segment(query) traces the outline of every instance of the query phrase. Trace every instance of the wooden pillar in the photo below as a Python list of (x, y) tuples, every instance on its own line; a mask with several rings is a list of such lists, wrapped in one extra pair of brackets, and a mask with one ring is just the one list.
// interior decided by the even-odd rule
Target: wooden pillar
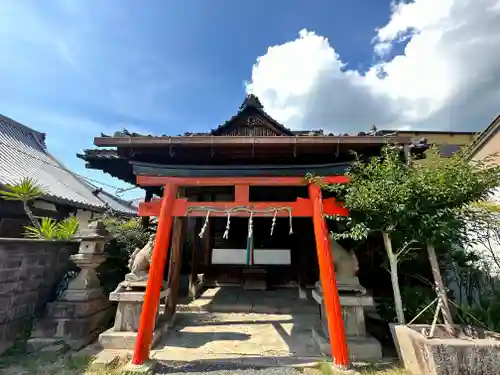
[[(213, 233), (212, 222), (214, 221), (209, 218), (202, 241), (203, 241), (204, 257), (203, 262), (206, 268), (211, 264), (212, 249), (213, 241)], [(212, 202), (216, 201), (216, 195), (212, 193), (208, 194), (208, 200), (206, 195), (202, 196), (203, 199)]]
[(321, 282), (328, 324), (333, 363), (342, 368), (346, 368), (349, 364), (348, 352), (341, 306), (338, 292), (333, 260), (333, 255), (331, 254), (327, 227), (323, 215), (323, 207), (321, 191), (319, 185), (309, 184), (309, 196), (311, 200), (313, 208), (313, 221), (319, 265)]
[(149, 358), (149, 354), (152, 341), (155, 320), (158, 309), (160, 293), (163, 280), (164, 269), (167, 258), (172, 226), (172, 219), (173, 207), (177, 191), (177, 186), (171, 184), (164, 187), (164, 193), (158, 223), (158, 225), (149, 273), (144, 300), (132, 362), (134, 364), (141, 364)]
[(192, 250), (191, 265), (191, 270), (189, 282), (189, 297), (194, 298), (196, 297), (196, 286), (198, 274), (198, 266), (200, 251), (200, 245), (201, 241), (198, 236), (199, 231), (201, 230), (202, 224), (201, 219), (194, 217), (195, 223), (194, 228), (194, 233), (192, 234), (193, 238)]
[(184, 242), (184, 237), (185, 219), (178, 217), (174, 219), (172, 240), (170, 266), (168, 280), (168, 288), (170, 292), (166, 302), (166, 315), (169, 319), (174, 315), (177, 303), (180, 283), (180, 274), (182, 258), (182, 250)]
[[(142, 229), (147, 229), (149, 226), (150, 221), (150, 217), (149, 216), (145, 216), (141, 218), (141, 226), (144, 228)], [(153, 196), (153, 193), (151, 189), (146, 189), (145, 198), (145, 202), (150, 202)]]
[(206, 227), (204, 236), (202, 240), (203, 240), (204, 252), (204, 263), (207, 267), (211, 264), (212, 244), (212, 239), (213, 233), (212, 229), (211, 220), (209, 220)]
[(249, 189), (249, 185), (236, 184), (235, 187), (235, 202), (243, 203), (248, 204), (249, 200), (249, 193), (250, 195)]

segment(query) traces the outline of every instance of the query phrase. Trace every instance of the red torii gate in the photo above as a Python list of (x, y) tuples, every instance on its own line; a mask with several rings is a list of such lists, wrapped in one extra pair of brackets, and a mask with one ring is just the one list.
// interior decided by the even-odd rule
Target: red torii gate
[[(316, 184), (310, 183), (301, 177), (252, 177), (214, 178), (143, 176), (137, 176), (137, 184), (141, 186), (164, 186), (163, 198), (139, 204), (139, 216), (159, 216), (158, 225), (138, 332), (132, 363), (141, 364), (148, 359), (152, 341), (155, 319), (159, 303), (159, 299), (172, 228), (173, 217), (206, 216), (206, 210), (199, 206), (215, 208), (221, 212), (212, 212), (211, 216), (226, 216), (223, 210), (244, 206), (256, 210), (262, 210), (283, 207), (290, 207), (292, 217), (312, 217), (313, 221), (320, 273), (328, 324), (333, 361), (338, 366), (347, 367), (349, 363), (347, 346), (340, 302), (333, 263), (333, 257), (330, 250), (328, 231), (323, 215), (348, 215), (348, 211), (333, 198), (323, 200), (320, 187)], [(303, 186), (308, 184), (309, 199), (300, 198), (293, 202), (249, 202), (249, 186)], [(184, 198), (177, 198), (178, 188), (190, 186), (235, 186), (235, 202), (189, 202)], [(349, 180), (344, 176), (331, 176), (321, 179), (326, 183), (345, 183)], [(240, 211), (232, 213), (232, 216), (249, 217), (249, 212)], [(275, 213), (253, 213), (255, 217), (272, 215)], [(277, 211), (276, 216), (288, 215), (287, 212)]]

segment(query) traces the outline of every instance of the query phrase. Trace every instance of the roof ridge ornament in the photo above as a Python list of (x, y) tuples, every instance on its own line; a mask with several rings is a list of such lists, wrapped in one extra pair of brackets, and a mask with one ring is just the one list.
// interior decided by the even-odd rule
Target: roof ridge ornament
[(262, 110), (264, 108), (261, 102), (257, 96), (253, 94), (248, 94), (242, 104), (240, 105), (239, 110), (240, 112), (244, 110), (245, 108), (249, 107), (253, 107)]

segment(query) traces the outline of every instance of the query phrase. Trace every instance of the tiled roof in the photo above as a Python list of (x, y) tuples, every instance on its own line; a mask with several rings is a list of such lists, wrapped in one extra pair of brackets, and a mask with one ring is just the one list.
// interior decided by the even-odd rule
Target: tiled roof
[(83, 160), (92, 159), (110, 160), (117, 159), (121, 159), (116, 150), (117, 149), (84, 149), (83, 153), (79, 153), (78, 152), (77, 157)]
[(245, 112), (249, 109), (255, 111), (270, 125), (274, 127), (277, 131), (283, 135), (287, 135), (290, 136), (294, 134), (290, 130), (281, 124), (264, 111), (263, 106), (259, 99), (253, 94), (249, 94), (240, 106), (237, 114), (227, 121), (220, 125), (215, 129), (210, 132), (211, 135), (220, 135), (236, 121)]
[(44, 141), (45, 135), (14, 121), (0, 114), (0, 185), (15, 184), (24, 178), (30, 177), (35, 179), (48, 193), (47, 199), (59, 200), (71, 204), (78, 204), (91, 208), (101, 210), (105, 207), (104, 203), (95, 196), (86, 184), (52, 157), (46, 148)]
[[(361, 136), (382, 136), (391, 135), (384, 132), (385, 131), (369, 132), (360, 132), (348, 134), (349, 133), (325, 133), (323, 129), (314, 129), (310, 130), (291, 130), (290, 136), (304, 137), (305, 136), (323, 136), (338, 137)], [(168, 135), (164, 134), (158, 135), (129, 132), (126, 128), (116, 132), (112, 136), (101, 133), (101, 137), (105, 138), (122, 137), (128, 137), (132, 138), (139, 137), (167, 137)], [(226, 125), (226, 123), (210, 132), (185, 132), (176, 136), (178, 137), (183, 136), (187, 137), (204, 136), (209, 136), (214, 135), (213, 132)], [(119, 155), (113, 155), (112, 149), (103, 149), (104, 153), (96, 153), (101, 157), (108, 151), (110, 155), (110, 158), (119, 158)], [(96, 149), (84, 150), (86, 156), (95, 156), (91, 153)]]

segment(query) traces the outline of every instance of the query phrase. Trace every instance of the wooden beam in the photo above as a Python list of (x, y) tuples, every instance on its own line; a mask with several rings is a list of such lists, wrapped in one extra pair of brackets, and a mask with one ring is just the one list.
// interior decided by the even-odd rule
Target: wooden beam
[[(214, 208), (222, 212), (211, 212), (210, 217), (226, 217), (227, 213), (223, 211), (232, 208), (244, 206), (250, 209), (257, 210), (269, 210), (269, 212), (261, 213), (254, 213), (253, 217), (271, 217), (275, 215), (273, 209), (287, 207), (291, 209), (292, 216), (297, 217), (312, 217), (313, 212), (310, 200), (303, 198), (298, 198), (296, 202), (250, 202), (246, 203), (238, 202), (189, 202), (185, 199), (179, 198), (174, 202), (173, 216), (178, 217), (188, 216), (203, 217), (207, 214), (207, 208)], [(334, 215), (347, 216), (349, 211), (333, 198), (324, 199), (324, 211), (326, 215)], [(139, 216), (159, 216), (162, 199), (156, 199), (148, 203), (144, 202), (139, 205)], [(246, 211), (235, 211), (230, 214), (234, 217), (249, 217), (250, 213)], [(282, 210), (277, 213), (277, 217), (287, 217), (289, 214), (287, 210)]]
[(249, 194), (250, 186), (246, 184), (236, 184), (235, 187), (235, 202), (246, 203), (250, 202), (249, 201)]
[[(308, 181), (303, 177), (218, 177), (208, 178), (186, 177), (147, 176), (139, 175), (137, 178), (137, 185), (144, 186), (159, 186), (167, 184), (174, 184), (178, 186), (232, 186), (237, 185), (260, 186), (304, 186), (308, 185)], [(323, 177), (322, 181), (329, 184), (338, 183), (347, 183), (348, 179), (346, 176), (340, 175), (338, 176), (331, 176)]]
[(389, 143), (396, 143), (400, 144), (411, 143), (411, 137), (407, 136), (316, 136), (312, 137), (302, 136), (284, 136), (280, 137), (272, 136), (175, 136), (152, 137), (150, 136), (122, 137), (94, 137), (94, 145), (102, 147), (114, 147), (118, 146), (131, 147), (153, 147), (188, 146), (195, 147), (210, 146), (230, 146), (253, 145), (257, 146), (284, 145), (316, 145), (318, 144), (335, 146), (339, 144), (355, 145), (356, 144), (368, 144), (381, 145)]
[(174, 219), (172, 239), (171, 254), (167, 286), (170, 291), (169, 297), (167, 298), (166, 305), (166, 314), (167, 318), (171, 318), (174, 314), (176, 309), (179, 291), (180, 281), (180, 275), (184, 237), (186, 219), (178, 217)]
[(177, 190), (176, 185), (168, 185), (164, 187), (164, 194), (159, 215), (158, 225), (149, 272), (144, 300), (134, 351), (132, 362), (134, 364), (141, 364), (148, 359), (152, 341), (154, 326), (158, 309), (161, 288), (163, 283), (164, 269), (167, 258), (173, 219), (172, 213)]

